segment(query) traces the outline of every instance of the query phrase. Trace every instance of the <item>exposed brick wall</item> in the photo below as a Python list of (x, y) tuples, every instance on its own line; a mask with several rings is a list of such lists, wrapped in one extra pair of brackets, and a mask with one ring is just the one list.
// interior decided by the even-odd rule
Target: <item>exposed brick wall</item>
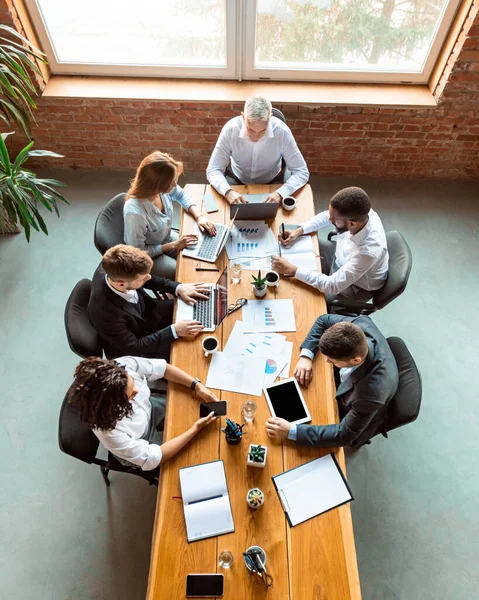
[[(407, 110), (384, 108), (338, 107), (292, 105), (278, 106), (284, 113), (312, 173), (326, 175), (357, 174), (384, 177), (479, 177), (479, 0), (475, 0), (454, 50), (435, 92), (440, 104), (436, 109)], [(196, 104), (150, 101), (62, 99), (40, 98), (36, 115), (38, 126), (35, 130), (36, 147), (54, 150), (65, 155), (65, 159), (53, 163), (76, 168), (99, 168), (128, 169), (135, 168), (143, 157), (154, 149), (164, 150), (184, 161), (187, 171), (204, 171), (222, 125), (241, 110), (241, 104)], [(18, 149), (23, 141), (17, 136), (14, 146)], [(0, 19), (5, 16), (0, 7)], [(8, 0), (0, 0), (1, 7)]]

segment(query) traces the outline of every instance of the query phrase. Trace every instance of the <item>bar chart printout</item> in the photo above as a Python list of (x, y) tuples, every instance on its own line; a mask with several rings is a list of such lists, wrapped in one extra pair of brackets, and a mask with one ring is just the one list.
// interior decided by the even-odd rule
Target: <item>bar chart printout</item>
[(250, 332), (254, 333), (265, 332), (281, 332), (296, 331), (296, 327), (293, 306), (293, 301), (290, 299), (273, 300), (249, 300), (247, 304), (242, 307), (244, 327), (244, 333)]

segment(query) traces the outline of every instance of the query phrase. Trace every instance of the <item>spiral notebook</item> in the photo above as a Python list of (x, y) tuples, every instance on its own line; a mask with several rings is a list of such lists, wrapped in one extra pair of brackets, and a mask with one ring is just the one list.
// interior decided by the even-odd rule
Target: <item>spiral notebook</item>
[(224, 464), (222, 460), (210, 462), (179, 469), (180, 484), (182, 496), (188, 542), (193, 542), (199, 540), (234, 532), (234, 525), (224, 468)]
[(283, 473), (272, 478), (282, 505), (290, 525), (292, 527), (347, 503), (354, 499), (350, 489), (333, 453), (331, 453)]

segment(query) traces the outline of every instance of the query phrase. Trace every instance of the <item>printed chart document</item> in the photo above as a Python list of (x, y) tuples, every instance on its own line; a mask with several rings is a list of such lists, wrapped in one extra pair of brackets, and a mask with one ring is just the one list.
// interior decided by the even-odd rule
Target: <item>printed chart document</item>
[(259, 221), (235, 221), (231, 234), (227, 242), (226, 247), (227, 253), (230, 260), (238, 258), (246, 259), (259, 258), (278, 253), (278, 243), (271, 229), (265, 222)]
[(353, 500), (352, 494), (334, 455), (332, 453), (274, 477), (273, 481), (277, 490), (280, 500), (289, 522), (292, 527)]
[(264, 377), (266, 360), (261, 357), (237, 354), (231, 354), (224, 352), (216, 351), (212, 356), (207, 378), (205, 385), (209, 388), (218, 389), (256, 396), (261, 396)]
[(318, 269), (317, 261), (314, 250), (313, 241), (311, 236), (300, 236), (291, 246), (287, 248), (283, 246), (280, 246), (281, 256), (296, 266), (312, 271), (317, 271)]
[(250, 300), (242, 307), (242, 311), (245, 333), (274, 332), (283, 332), (296, 331), (295, 317), (293, 303), (292, 299), (286, 299), (276, 300), (272, 299), (270, 300)]
[(216, 461), (179, 469), (179, 475), (188, 542), (195, 541), (232, 532), (234, 532), (234, 524), (228, 492), (223, 461)]
[(278, 376), (284, 378), (290, 378), (290, 369), (292, 356), (293, 346), (293, 342), (285, 341), (283, 346), (281, 350), (281, 355), (287, 360), (286, 364), (280, 372)]

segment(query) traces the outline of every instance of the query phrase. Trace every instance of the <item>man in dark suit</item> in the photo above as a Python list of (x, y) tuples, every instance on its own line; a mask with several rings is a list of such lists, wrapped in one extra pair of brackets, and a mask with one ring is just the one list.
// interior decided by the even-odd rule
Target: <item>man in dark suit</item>
[(340, 424), (324, 425), (292, 425), (284, 419), (270, 418), (266, 425), (268, 436), (275, 438), (287, 438), (296, 440), (298, 446), (333, 447), (352, 445), (361, 445), (377, 434), (386, 432), (387, 420), (387, 408), (397, 389), (399, 376), (396, 362), (387, 342), (370, 318), (365, 316), (353, 317), (326, 314), (318, 318), (301, 346), (300, 358), (296, 366), (294, 374), (299, 383), (306, 386), (310, 383), (313, 373), (313, 360), (318, 350), (326, 357), (326, 361), (333, 364), (338, 385), (336, 394), (341, 420)]
[(90, 321), (101, 337), (106, 356), (112, 358), (128, 355), (150, 358), (161, 358), (168, 359), (171, 343), (179, 337), (194, 338), (204, 329), (198, 321), (180, 321), (172, 325), (174, 301), (153, 299), (142, 287), (163, 293), (169, 293), (191, 304), (195, 304), (197, 298), (208, 298), (203, 294), (208, 289), (202, 283), (192, 284), (181, 284), (162, 277), (149, 275), (154, 263), (147, 253), (131, 246), (120, 244), (108, 250), (93, 277), (91, 294), (88, 307), (88, 314)]

